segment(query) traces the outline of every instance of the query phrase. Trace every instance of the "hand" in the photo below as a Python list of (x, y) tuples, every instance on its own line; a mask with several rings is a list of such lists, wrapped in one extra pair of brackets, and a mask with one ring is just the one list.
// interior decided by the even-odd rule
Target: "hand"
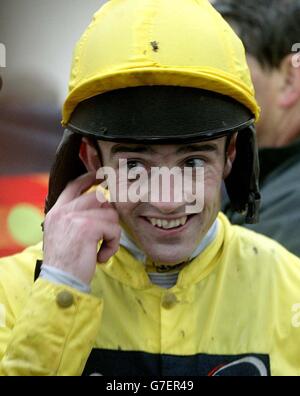
[[(44, 224), (44, 260), (45, 264), (55, 267), (76, 277), (86, 284), (89, 285), (94, 275), (97, 261), (102, 262), (106, 261), (115, 254), (119, 247), (121, 228), (118, 221), (118, 214), (109, 202), (100, 203), (96, 197), (96, 192), (81, 194), (94, 184), (96, 179), (96, 172), (90, 172), (80, 177), (69, 183), (58, 199), (56, 203), (46, 216)], [(101, 248), (97, 254), (97, 248), (99, 240), (103, 240)]]

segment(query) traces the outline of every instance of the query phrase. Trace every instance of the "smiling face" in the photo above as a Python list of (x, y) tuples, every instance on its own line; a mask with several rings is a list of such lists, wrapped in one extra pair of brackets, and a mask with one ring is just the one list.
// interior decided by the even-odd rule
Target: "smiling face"
[[(101, 150), (103, 166), (112, 167), (118, 175), (119, 160), (126, 159), (128, 170), (137, 167), (141, 167), (146, 170), (149, 175), (152, 167), (165, 167), (169, 168), (178, 167), (182, 169), (185, 167), (194, 169), (200, 167), (204, 169), (204, 206), (202, 211), (191, 215), (186, 212), (187, 202), (175, 202), (174, 198), (167, 202), (116, 202), (114, 205), (119, 214), (121, 225), (144, 253), (156, 263), (172, 265), (187, 260), (211, 227), (216, 218), (220, 208), (220, 192), (223, 178), (229, 174), (233, 158), (235, 154), (235, 144), (233, 138), (228, 149), (228, 154), (225, 160), (225, 147), (226, 137), (215, 140), (187, 145), (150, 145), (115, 143), (100, 141), (99, 145)], [(95, 149), (87, 144), (85, 149), (81, 149), (81, 157), (88, 168), (97, 167), (95, 160)], [(170, 183), (170, 189), (174, 189), (174, 184)]]

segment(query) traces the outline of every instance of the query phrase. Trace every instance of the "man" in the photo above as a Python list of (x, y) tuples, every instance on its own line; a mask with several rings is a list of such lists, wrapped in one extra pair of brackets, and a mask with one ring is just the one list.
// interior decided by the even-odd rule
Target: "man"
[[(300, 264), (298, 259), (272, 240), (239, 227), (233, 227), (219, 211), (222, 180), (226, 178), (226, 184), (234, 209), (244, 212), (249, 222), (256, 221), (258, 205), (256, 142), (253, 124), (259, 113), (241, 43), (208, 1), (166, 0), (111, 0), (97, 14), (75, 50), (69, 96), (64, 105), (63, 122), (67, 129), (52, 170), (44, 226), (43, 250), (41, 244), (0, 262), (2, 318), (0, 333), (1, 373), (5, 375), (201, 375), (299, 375), (299, 298)], [(172, 178), (166, 188), (157, 177), (157, 169), (172, 170), (174, 176), (186, 172), (193, 188), (205, 184), (193, 198), (199, 206), (189, 199), (193, 192), (184, 184), (182, 199), (152, 199), (152, 192), (162, 187), (162, 192), (175, 191), (179, 182)], [(113, 188), (109, 188), (111, 203), (95, 187), (96, 177), (103, 179), (109, 172), (117, 178), (117, 197), (128, 188), (128, 196), (137, 181), (130, 177), (137, 173), (141, 180), (136, 192), (139, 200), (114, 200)], [(123, 178), (124, 167), (129, 176)]]
[(232, 211), (229, 204), (225, 204), (224, 211), (232, 222), (262, 233), (278, 241), (296, 255), (300, 255), (299, 231), (300, 213), (300, 186), (299, 182), (300, 166), (300, 69), (299, 56), (296, 51), (300, 48), (299, 40), (300, 36), (300, 2), (296, 0), (277, 1), (271, 0), (242, 2), (234, 0), (219, 0), (213, 4), (237, 32), (246, 47), (247, 58), (256, 92), (256, 96), (262, 111), (260, 120), (257, 125), (257, 135), (259, 147), (260, 171), (260, 183), (262, 198), (259, 223), (254, 225), (246, 225), (242, 217)]

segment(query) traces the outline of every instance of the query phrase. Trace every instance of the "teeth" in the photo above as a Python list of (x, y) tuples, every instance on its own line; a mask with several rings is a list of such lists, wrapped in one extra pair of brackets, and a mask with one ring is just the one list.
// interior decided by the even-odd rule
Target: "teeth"
[(186, 223), (187, 219), (187, 216), (185, 216), (180, 219), (175, 220), (171, 220), (169, 221), (164, 219), (148, 218), (148, 219), (154, 227), (155, 226), (165, 229), (170, 229), (175, 228)]
[(186, 216), (180, 219), (181, 226), (182, 225), (184, 225), (185, 224), (187, 220), (187, 216)]

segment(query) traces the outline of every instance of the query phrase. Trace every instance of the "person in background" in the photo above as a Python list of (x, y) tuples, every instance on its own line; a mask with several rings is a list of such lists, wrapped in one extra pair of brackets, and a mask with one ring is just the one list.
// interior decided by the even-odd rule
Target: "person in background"
[(260, 186), (262, 197), (262, 203), (260, 209), (260, 221), (256, 224), (245, 224), (243, 217), (232, 210), (227, 199), (222, 208), (232, 223), (242, 225), (275, 239), (296, 255), (300, 256), (300, 179), (300, 59), (297, 53), (300, 49), (300, 0), (253, 0), (249, 1), (227, 0), (215, 0), (213, 5), (229, 23), (240, 37), (246, 49), (247, 59), (256, 93), (256, 97), (261, 109), (261, 117), (256, 126), (259, 149), (260, 171)]

